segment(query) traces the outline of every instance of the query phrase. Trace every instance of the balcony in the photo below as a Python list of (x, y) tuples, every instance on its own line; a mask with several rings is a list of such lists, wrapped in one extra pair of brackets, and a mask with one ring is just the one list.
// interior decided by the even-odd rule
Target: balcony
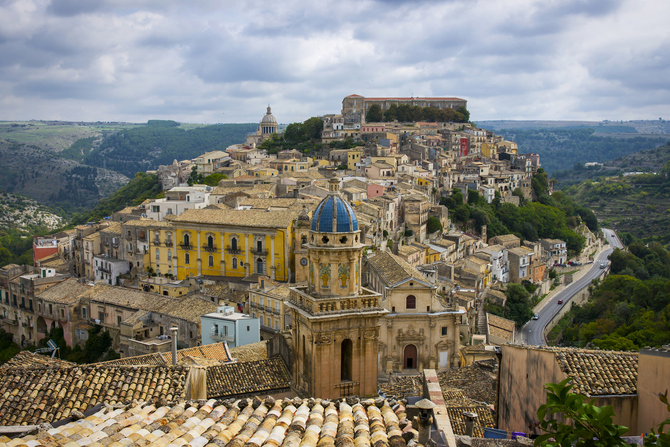
[(230, 335), (225, 335), (221, 332), (219, 332), (212, 330), (209, 334), (211, 339), (221, 341), (234, 342), (234, 336)]
[(257, 249), (252, 251), (253, 254), (259, 256), (266, 256), (268, 254), (267, 250), (257, 250)]
[(101, 272), (111, 274), (111, 268), (107, 267), (99, 266), (98, 269)]
[(227, 245), (226, 250), (229, 254), (241, 254), (242, 252), (243, 251), (238, 248), (231, 248), (229, 245), (228, 247)]
[(159, 240), (154, 240), (153, 243), (154, 246), (159, 246), (161, 245), (161, 241)]
[(193, 250), (193, 246), (189, 244), (180, 244), (179, 247), (183, 250)]
[(165, 244), (167, 247), (171, 247), (173, 246), (173, 242), (170, 240), (166, 240)]
[(217, 247), (215, 246), (204, 245), (203, 244), (202, 249), (208, 252), (217, 252)]

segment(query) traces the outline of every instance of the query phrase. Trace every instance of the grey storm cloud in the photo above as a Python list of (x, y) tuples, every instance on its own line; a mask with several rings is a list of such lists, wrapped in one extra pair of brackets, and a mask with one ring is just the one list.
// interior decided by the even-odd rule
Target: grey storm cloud
[(468, 100), (473, 119), (639, 119), (659, 117), (670, 101), (670, 50), (664, 17), (670, 16), (670, 3), (656, 0), (452, 0), (344, 0), (339, 2), (294, 0), (280, 2), (216, 0), (4, 0), (0, 4), (0, 119), (144, 120), (161, 117), (193, 122), (257, 122), (269, 102), (280, 122), (300, 121), (314, 115), (339, 112), (343, 96), (354, 93), (370, 96), (459, 96)]

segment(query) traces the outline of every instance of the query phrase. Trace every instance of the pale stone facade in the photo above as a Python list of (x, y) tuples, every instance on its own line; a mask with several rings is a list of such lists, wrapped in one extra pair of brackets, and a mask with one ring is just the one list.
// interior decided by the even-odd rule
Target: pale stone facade
[(293, 326), (291, 335), (295, 359), (293, 363), (293, 379), (295, 391), (301, 394), (337, 398), (349, 395), (369, 396), (377, 394), (377, 357), (380, 326), (380, 319), (386, 312), (381, 306), (381, 295), (361, 286), (362, 251), (361, 235), (355, 213), (338, 193), (339, 180), (331, 179), (329, 185), (329, 194), (317, 207), (314, 213), (306, 247), (309, 268), (308, 275), (308, 286), (291, 287), (291, 296), (287, 306), (291, 309)]
[(390, 312), (384, 316), (380, 333), (379, 354), (379, 375), (386, 376), (395, 373), (416, 373), (428, 368), (442, 370), (457, 366), (460, 346), (460, 327), (464, 312), (456, 309), (437, 293), (437, 286), (433, 285), (417, 270), (399, 257), (387, 252), (380, 252), (367, 259), (367, 268), (366, 279), (371, 288), (382, 294), (382, 305)]

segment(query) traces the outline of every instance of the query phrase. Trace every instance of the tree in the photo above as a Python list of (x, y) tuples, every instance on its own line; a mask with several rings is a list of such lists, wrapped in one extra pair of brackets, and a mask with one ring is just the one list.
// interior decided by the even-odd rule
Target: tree
[[(584, 404), (584, 396), (570, 392), (573, 386), (568, 383), (573, 379), (569, 377), (557, 384), (549, 383), (543, 387), (547, 392), (547, 402), (538, 409), (537, 414), (540, 424), (540, 428), (546, 432), (535, 439), (534, 446), (566, 447), (573, 445), (577, 447), (592, 446), (596, 447), (625, 446), (628, 445), (621, 437), (629, 428), (613, 423), (614, 409), (610, 406), (599, 407), (594, 404), (594, 400)], [(565, 422), (561, 422), (556, 418), (560, 415)]]
[(369, 108), (366, 114), (365, 120), (369, 123), (376, 122), (382, 122), (383, 118), (382, 110), (379, 104), (372, 104)]
[(463, 116), (463, 121), (461, 122), (469, 122), (470, 118), (470, 112), (463, 106), (457, 107), (456, 112)]
[(510, 283), (507, 287), (506, 294), (507, 298), (504, 311), (504, 317), (516, 322), (517, 327), (521, 327), (533, 317), (533, 311), (530, 299), (530, 295), (526, 289), (522, 285), (514, 283)]
[(443, 230), (443, 226), (441, 222), (438, 217), (432, 216), (428, 219), (427, 224), (427, 233), (431, 234), (437, 231), (441, 231)]

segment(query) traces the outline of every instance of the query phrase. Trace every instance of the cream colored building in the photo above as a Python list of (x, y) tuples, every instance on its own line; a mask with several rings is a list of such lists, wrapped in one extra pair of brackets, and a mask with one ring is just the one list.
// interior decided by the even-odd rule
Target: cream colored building
[(460, 330), (461, 322), (465, 312), (452, 307), (443, 297), (437, 294), (437, 286), (433, 285), (415, 268), (399, 257), (387, 252), (379, 252), (367, 259), (366, 283), (374, 290), (382, 294), (382, 306), (390, 312), (383, 317), (379, 347), (379, 374), (386, 376), (392, 373), (414, 373), (429, 369), (443, 370), (458, 365), (458, 355), (461, 341)]

